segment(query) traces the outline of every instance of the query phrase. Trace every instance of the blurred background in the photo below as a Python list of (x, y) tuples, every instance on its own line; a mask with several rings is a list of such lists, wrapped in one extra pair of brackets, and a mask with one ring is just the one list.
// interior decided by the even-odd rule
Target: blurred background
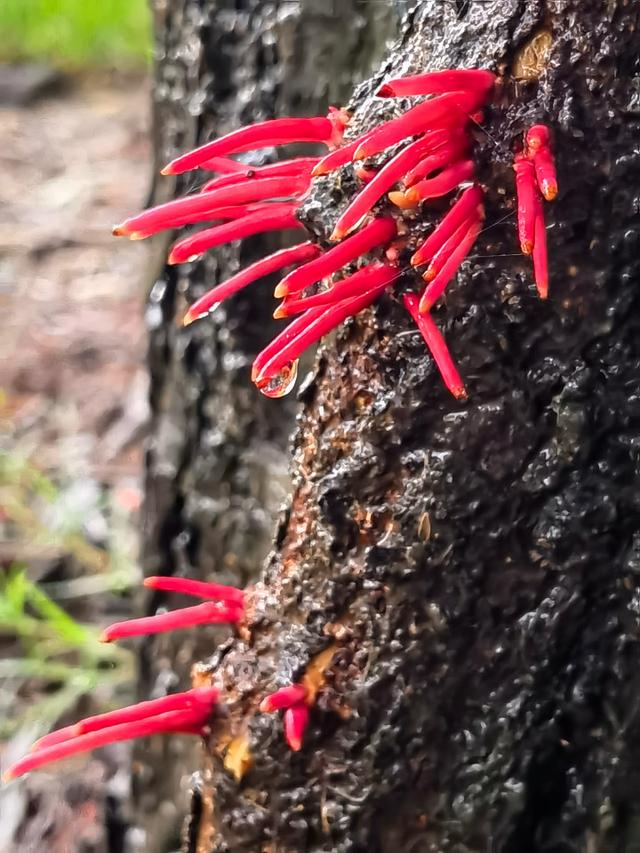
[[(137, 559), (143, 437), (148, 419), (143, 308), (146, 245), (113, 240), (110, 227), (144, 204), (151, 174), (149, 137), (151, 22), (146, 0), (0, 0), (0, 473), (0, 759), (3, 765), (22, 754), (34, 739), (79, 710), (96, 713), (132, 700), (133, 666), (128, 651), (104, 646), (97, 641), (101, 626), (131, 613), (131, 592), (141, 577)], [(25, 816), (30, 802), (12, 785), (1, 799), (0, 850), (31, 849)], [(52, 840), (46, 850), (93, 849), (92, 834), (97, 832), (89, 795), (66, 824), (71, 838), (87, 835), (85, 846)], [(88, 766), (87, 787), (101, 779), (101, 768)], [(11, 845), (17, 833), (23, 840), (16, 848)]]

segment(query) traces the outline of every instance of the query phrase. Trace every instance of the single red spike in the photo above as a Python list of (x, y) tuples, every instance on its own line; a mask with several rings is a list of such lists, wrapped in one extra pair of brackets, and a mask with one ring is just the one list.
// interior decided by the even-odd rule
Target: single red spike
[(173, 265), (196, 259), (210, 249), (222, 244), (245, 238), (255, 234), (273, 230), (300, 229), (304, 227), (296, 217), (297, 203), (278, 203), (256, 206), (251, 214), (227, 223), (203, 230), (178, 241), (172, 246), (167, 263)]
[[(426, 314), (440, 297), (468, 254), (480, 233), (482, 225), (481, 220), (466, 222), (445, 245), (440, 251), (449, 254), (438, 261), (438, 265), (433, 267), (433, 271), (430, 275), (428, 270), (424, 277), (430, 283), (420, 298), (419, 308), (420, 313)], [(435, 264), (437, 255), (431, 263)]]
[(297, 704), (302, 703), (306, 700), (308, 693), (307, 688), (301, 684), (293, 684), (278, 690), (264, 698), (259, 706), (262, 713), (269, 713), (278, 710), (285, 709)]
[(277, 299), (300, 291), (309, 286), (336, 272), (349, 263), (366, 254), (378, 246), (383, 246), (396, 234), (396, 225), (393, 219), (386, 217), (379, 217), (374, 219), (360, 231), (324, 253), (316, 259), (298, 268), (287, 275), (277, 286), (274, 294)]
[(170, 712), (139, 720), (124, 723), (77, 736), (71, 739), (45, 747), (24, 757), (8, 768), (2, 779), (7, 782), (35, 769), (65, 758), (118, 742), (156, 734), (178, 732), (194, 734), (199, 733), (204, 727), (213, 708), (213, 704), (206, 717), (199, 711), (191, 709)]
[(158, 699), (145, 701), (106, 713), (89, 717), (74, 724), (48, 734), (36, 741), (31, 748), (32, 753), (81, 735), (123, 724), (135, 722), (165, 713), (179, 711), (191, 711), (207, 715), (218, 699), (218, 691), (214, 688), (198, 688), (178, 693), (169, 694)]
[(322, 175), (327, 175), (352, 161), (356, 149), (369, 135), (368, 133), (339, 147), (325, 155), (311, 170), (311, 177), (316, 178)]
[(390, 80), (383, 84), (376, 94), (379, 97), (407, 97), (432, 95), (465, 90), (476, 92), (486, 99), (495, 85), (496, 77), (489, 71), (478, 69), (452, 69), (407, 76)]
[(483, 191), (477, 184), (464, 190), (458, 199), (428, 238), (415, 252), (410, 261), (412, 266), (418, 266), (431, 260), (434, 255), (463, 223), (475, 214), (483, 200)]
[(329, 290), (300, 299), (286, 299), (273, 315), (276, 319), (287, 317), (318, 306), (331, 305), (356, 296), (382, 284), (391, 284), (399, 275), (397, 268), (387, 263), (377, 261), (360, 269), (354, 274), (333, 284)]
[[(237, 181), (275, 177), (306, 172), (310, 173), (314, 166), (320, 161), (320, 157), (295, 157), (259, 166), (231, 161), (225, 162), (233, 162), (238, 168), (229, 173), (224, 173), (225, 177), (233, 178)], [(226, 158), (212, 158), (214, 159), (203, 164), (200, 168), (212, 171), (220, 171), (215, 164)], [(209, 167), (209, 163), (214, 164)]]
[(470, 216), (441, 247), (433, 256), (426, 271), (422, 275), (424, 281), (429, 282), (436, 278), (443, 266), (457, 249), (463, 239), (473, 226), (481, 223), (482, 217), (477, 210), (475, 214)]
[(428, 138), (420, 138), (405, 147), (386, 163), (375, 176), (354, 198), (339, 218), (329, 240), (336, 241), (340, 240), (351, 231), (370, 213), (372, 208), (388, 189), (400, 180), (409, 168), (416, 164), (430, 147), (430, 142)]
[(515, 158), (513, 167), (516, 175), (517, 213), (517, 222), (518, 236), (522, 253), (531, 254), (534, 244), (534, 225), (537, 190), (533, 163), (522, 154), (518, 154)]
[(525, 136), (525, 144), (528, 150), (529, 149), (528, 153), (532, 155), (538, 150), (544, 147), (548, 147), (550, 143), (550, 132), (548, 127), (542, 124), (538, 124), (529, 128)]
[(310, 261), (318, 257), (323, 252), (317, 244), (310, 242), (306, 242), (301, 244), (276, 252), (257, 261), (206, 293), (195, 302), (186, 313), (183, 319), (183, 325), (188, 325), (213, 309), (216, 305), (250, 284), (276, 271), (291, 265)]
[(251, 378), (254, 382), (264, 366), (282, 349), (295, 339), (312, 323), (326, 312), (326, 306), (322, 306), (315, 309), (310, 309), (301, 316), (295, 319), (257, 355), (252, 366)]
[(415, 294), (411, 293), (403, 295), (404, 303), (421, 333), (447, 388), (456, 399), (465, 399), (467, 395), (464, 385), (442, 335), (430, 315), (421, 313), (419, 309), (419, 297)]
[(538, 195), (535, 200), (534, 227), (534, 245), (532, 254), (536, 287), (541, 299), (546, 299), (548, 296), (548, 263), (546, 229), (542, 199)]
[(171, 576), (151, 576), (144, 579), (144, 587), (162, 591), (174, 592), (209, 600), (215, 600), (224, 602), (228, 604), (237, 604), (242, 605), (244, 600), (244, 591), (232, 586), (209, 582), (204, 582), (186, 578)]
[(301, 749), (303, 737), (309, 722), (309, 710), (306, 704), (300, 703), (289, 708), (285, 711), (284, 720), (284, 724), (285, 740), (292, 751), (298, 751)]
[[(254, 364), (254, 381), (258, 388), (267, 384), (282, 368), (296, 360), (304, 350), (319, 340), (349, 317), (356, 314), (372, 303), (387, 287), (386, 282), (358, 296), (330, 306), (310, 309), (299, 317), (259, 355), (261, 366), (259, 370), (255, 369), (258, 358)], [(263, 354), (268, 351), (268, 358)]]
[(470, 138), (460, 129), (460, 133), (450, 139), (448, 143), (441, 146), (427, 156), (422, 158), (403, 178), (403, 183), (406, 188), (410, 188), (433, 172), (446, 167), (468, 155), (470, 144)]
[(215, 157), (206, 162), (202, 167), (210, 171), (214, 171), (226, 175), (230, 175), (234, 173), (241, 173), (246, 171), (249, 167), (245, 164), (229, 158), (221, 157)]
[(179, 198), (149, 209), (129, 219), (114, 229), (114, 233), (118, 235), (135, 234), (148, 236), (164, 230), (227, 217), (218, 215), (217, 211), (222, 210), (224, 214), (230, 206), (239, 206), (271, 199), (296, 197), (308, 190), (310, 179), (307, 175), (293, 177), (279, 177), (228, 185), (228, 186)]
[(420, 104), (401, 115), (377, 127), (355, 151), (353, 160), (358, 160), (373, 156), (407, 138), (435, 128), (459, 123), (464, 120), (483, 103), (483, 99), (475, 92), (451, 92)]
[(434, 177), (420, 181), (405, 192), (404, 197), (409, 206), (415, 206), (421, 202), (426, 200), (443, 196), (453, 191), (461, 184), (474, 179), (475, 175), (475, 165), (471, 159), (457, 162), (445, 169)]
[[(261, 212), (264, 208), (265, 204), (254, 203), (248, 204), (230, 205), (217, 208), (205, 217), (211, 220), (216, 220), (221, 222), (234, 220), (243, 217), (248, 216), (255, 212)], [(135, 231), (131, 229), (130, 224), (131, 220), (124, 220), (126, 221), (114, 227), (111, 233), (115, 236), (126, 236), (133, 240), (141, 240), (153, 235), (151, 231)], [(188, 199), (197, 198), (197, 196), (187, 196), (184, 200)], [(175, 202), (170, 202), (166, 204), (172, 204)], [(184, 199), (179, 199), (176, 201), (181, 201)], [(137, 219), (136, 216), (131, 219)], [(146, 214), (145, 210), (142, 215)]]
[(241, 128), (203, 145), (173, 160), (160, 171), (164, 175), (177, 175), (198, 167), (209, 161), (214, 157), (275, 146), (304, 142), (317, 143), (323, 142), (329, 145), (339, 144), (341, 135), (338, 131), (338, 123), (334, 118), (316, 117), (312, 118), (281, 118), (269, 120)]
[(182, 608), (148, 617), (137, 618), (115, 623), (107, 627), (103, 632), (100, 638), (101, 642), (111, 642), (121, 639), (148, 635), (191, 627), (204, 624), (234, 623), (240, 621), (244, 612), (238, 604), (219, 604), (215, 602), (207, 602), (199, 605)]
[(378, 173), (380, 169), (370, 168), (363, 165), (354, 165), (354, 173), (359, 180), (366, 184), (370, 182)]
[(541, 147), (535, 153), (533, 160), (537, 184), (542, 194), (547, 201), (552, 201), (557, 197), (558, 191), (557, 178), (554, 157), (548, 147)]

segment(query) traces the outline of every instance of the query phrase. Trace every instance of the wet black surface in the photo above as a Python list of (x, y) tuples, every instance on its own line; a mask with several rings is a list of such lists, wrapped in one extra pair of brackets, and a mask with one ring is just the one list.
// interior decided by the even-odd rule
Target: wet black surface
[[(488, 193), (488, 224), (504, 218), (514, 201), (509, 151), (517, 135), (534, 120), (548, 122), (554, 131), (561, 194), (548, 211), (552, 295), (546, 304), (537, 300), (527, 259), (517, 255), (513, 222), (492, 226), (436, 316), (464, 376), (470, 399), (461, 405), (448, 396), (418, 335), (396, 300), (387, 296), (325, 346), (302, 396), (304, 408), (295, 442), (293, 491), (264, 580), (257, 588), (250, 643), (229, 642), (206, 665), (229, 699), (218, 729), (237, 736), (247, 725), (254, 764), (239, 783), (220, 766), (215, 742), (213, 769), (204, 774), (198, 803), (203, 815), (189, 849), (224, 851), (503, 851), (507, 853), (630, 852), (638, 847), (638, 650), (640, 367), (638, 288), (640, 281), (638, 47), (639, 6), (628, 3), (545, 2), (415, 4), (386, 65), (354, 95), (356, 131), (386, 117), (370, 95), (385, 74), (474, 65), (499, 70), (506, 78), (478, 154)], [(201, 330), (193, 358), (178, 363), (179, 344), (155, 364), (162, 378), (156, 402), (174, 394), (172, 427), (191, 435), (182, 494), (175, 498), (175, 471), (167, 467), (165, 491), (153, 477), (151, 494), (166, 494), (165, 531), (177, 567), (186, 513), (222, 481), (201, 476), (203, 466), (219, 474), (229, 452), (242, 468), (255, 426), (203, 453), (201, 425), (184, 402), (200, 408), (213, 398), (217, 414), (233, 407), (237, 423), (264, 404), (256, 393), (238, 400), (228, 393), (229, 374), (215, 369), (199, 381), (193, 367), (200, 355), (211, 364), (226, 333), (214, 322)], [(301, 754), (287, 751), (277, 716), (257, 715), (254, 705), (266, 692), (301, 676), (313, 655), (330, 643), (329, 635), (340, 637)], [(307, 221), (320, 238), (327, 238), (349, 184), (320, 180), (306, 210)], [(550, 54), (536, 82), (511, 79), (519, 55), (544, 26), (552, 34)], [(225, 531), (238, 529), (219, 507), (206, 553), (219, 554)], [(203, 551), (190, 551), (190, 560), (207, 572)], [(168, 461), (157, 445), (151, 466)], [(154, 336), (156, 346), (170, 327), (167, 321)]]
[[(151, 289), (148, 306), (152, 384), (153, 430), (147, 458), (147, 495), (144, 563), (147, 574), (179, 573), (243, 585), (257, 573), (271, 544), (275, 513), (289, 491), (289, 446), (297, 404), (293, 397), (277, 401), (264, 399), (250, 382), (250, 362), (274, 332), (272, 288), (264, 281), (237, 295), (209, 318), (182, 330), (178, 324), (189, 303), (215, 283), (282, 244), (276, 237), (251, 239), (238, 247), (224, 247), (201, 262), (178, 268), (164, 268), (165, 244), (158, 246), (158, 278)], [(258, 0), (173, 0), (155, 4), (156, 50), (156, 153), (158, 167), (197, 143), (251, 121), (287, 114), (324, 114), (329, 103), (340, 103), (351, 91), (354, 75), (364, 77), (373, 59), (381, 55), (394, 12), (383, 4), (363, 4), (355, 0), (333, 5), (320, 0), (270, 3)], [(200, 765), (200, 744), (166, 739), (150, 752), (146, 744), (138, 748), (135, 783), (139, 825), (146, 831), (143, 850), (176, 849), (189, 794), (185, 776)], [(206, 654), (227, 631), (202, 631), (157, 638), (142, 647), (140, 693), (147, 698), (188, 684), (190, 665)], [(176, 186), (167, 178), (158, 180), (151, 197), (155, 203), (192, 188), (190, 176)], [(168, 599), (159, 597), (146, 603), (150, 612)]]

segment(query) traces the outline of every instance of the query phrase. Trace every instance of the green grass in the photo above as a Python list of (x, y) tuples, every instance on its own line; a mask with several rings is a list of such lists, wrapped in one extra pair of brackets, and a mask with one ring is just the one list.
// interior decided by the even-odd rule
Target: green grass
[(150, 12), (146, 0), (0, 0), (0, 61), (34, 60), (51, 62), (58, 67), (74, 69), (85, 67), (95, 68), (115, 66), (129, 69), (144, 66), (150, 56), (151, 34)]

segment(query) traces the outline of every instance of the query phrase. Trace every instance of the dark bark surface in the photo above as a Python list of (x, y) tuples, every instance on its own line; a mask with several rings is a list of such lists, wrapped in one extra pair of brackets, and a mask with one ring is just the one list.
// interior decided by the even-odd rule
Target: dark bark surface
[[(153, 423), (147, 459), (146, 518), (143, 558), (146, 574), (183, 574), (241, 584), (256, 575), (271, 544), (275, 514), (290, 489), (288, 445), (297, 407), (293, 397), (277, 402), (263, 398), (248, 381), (253, 357), (273, 334), (271, 288), (263, 283), (239, 294), (206, 322), (178, 328), (189, 301), (243, 266), (281, 245), (277, 236), (226, 247), (198, 263), (176, 269), (164, 266), (167, 241), (158, 240), (155, 280), (148, 301)], [(154, 173), (177, 153), (240, 125), (282, 114), (323, 114), (330, 103), (340, 103), (350, 95), (354, 81), (365, 77), (382, 54), (386, 37), (393, 34), (398, 19), (394, 4), (315, 0), (268, 2), (261, 0), (153, 0), (156, 39), (154, 120), (156, 161)], [(200, 747), (194, 741), (167, 737), (137, 747), (134, 782), (138, 825), (144, 829), (143, 850), (175, 849), (189, 798), (184, 776), (200, 764)], [(140, 698), (166, 693), (188, 683), (191, 664), (209, 652), (223, 632), (202, 630), (152, 639), (141, 648)], [(151, 201), (155, 204), (193, 187), (190, 176), (174, 185), (168, 177), (154, 183)], [(158, 594), (145, 602), (149, 613), (170, 599)]]
[[(464, 65), (498, 69), (506, 79), (478, 148), (482, 179), (488, 189), (487, 232), (436, 315), (465, 378), (470, 399), (463, 405), (450, 398), (396, 298), (386, 297), (324, 346), (302, 394), (304, 408), (295, 441), (292, 493), (263, 582), (255, 585), (243, 638), (223, 644), (199, 671), (223, 686), (227, 706), (214, 728), (187, 841), (193, 851), (503, 851), (507, 853), (631, 852), (640, 846), (639, 802), (640, 726), (638, 678), (640, 367), (640, 197), (639, 7), (634, 2), (423, 2), (409, 13), (387, 62), (353, 97), (355, 131), (385, 119), (393, 107), (369, 96), (384, 75)], [(234, 383), (220, 353), (254, 351), (257, 335), (243, 337), (245, 319), (260, 330), (271, 311), (255, 297), (234, 307), (224, 323), (204, 322), (189, 340), (172, 332), (176, 282), (168, 282), (161, 303), (164, 319), (154, 334), (157, 441), (151, 457), (150, 493), (158, 505), (154, 552), (207, 574), (233, 553), (249, 575), (269, 532), (256, 484), (266, 480), (247, 463), (259, 440), (276, 447), (287, 410)], [(527, 124), (546, 121), (554, 131), (562, 194), (548, 210), (552, 298), (541, 304), (532, 287), (528, 261), (516, 253), (513, 220), (497, 224), (514, 207), (510, 146)], [(301, 677), (317, 654), (329, 649), (330, 661), (301, 753), (287, 751), (278, 717), (256, 713), (265, 693)], [(331, 178), (318, 182), (304, 216), (318, 238), (326, 238), (352, 185)], [(352, 63), (340, 25), (331, 20), (329, 42), (343, 59), (314, 66), (307, 54), (305, 68), (320, 81)], [(251, 112), (240, 110), (231, 91), (227, 118), (231, 124), (297, 103), (273, 98), (260, 107), (261, 88), (250, 93)], [(246, 742), (246, 772), (229, 773), (229, 744)], [(174, 455), (162, 444), (164, 412), (176, 434)], [(258, 21), (243, 45), (243, 62), (262, 37)], [(205, 411), (221, 435), (219, 445), (208, 444)], [(221, 424), (239, 424), (230, 442)], [(199, 283), (197, 268), (187, 276), (195, 289)], [(256, 512), (264, 523), (245, 530)], [(409, 224), (416, 235), (427, 221)]]

